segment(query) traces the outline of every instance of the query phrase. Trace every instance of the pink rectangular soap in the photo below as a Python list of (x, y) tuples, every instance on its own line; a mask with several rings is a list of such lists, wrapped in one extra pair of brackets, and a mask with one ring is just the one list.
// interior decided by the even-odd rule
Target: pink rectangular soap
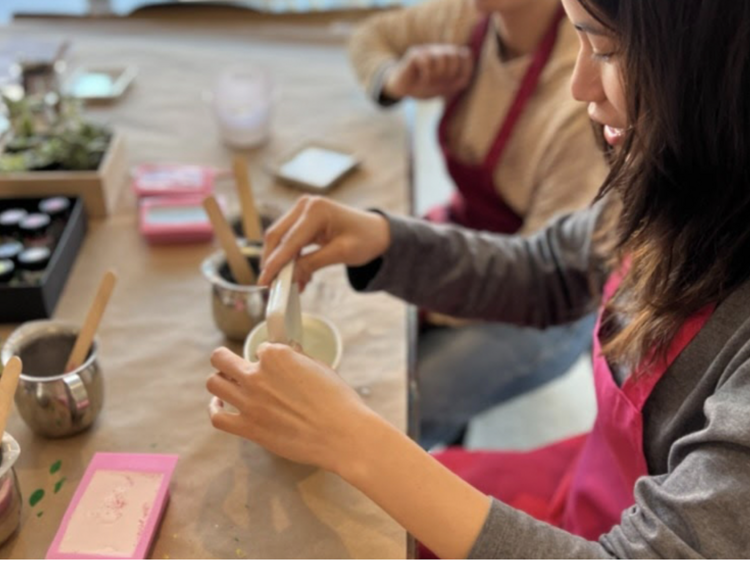
[(203, 166), (183, 164), (143, 164), (136, 167), (132, 172), (133, 180), (132, 187), (138, 197), (168, 196), (172, 197), (187, 196), (199, 196), (204, 197), (214, 192), (214, 181), (217, 171), (211, 168)]
[(167, 503), (170, 480), (178, 459), (176, 455), (97, 453), (90, 463), (76, 491), (46, 556), (47, 559), (144, 559), (148, 553)]

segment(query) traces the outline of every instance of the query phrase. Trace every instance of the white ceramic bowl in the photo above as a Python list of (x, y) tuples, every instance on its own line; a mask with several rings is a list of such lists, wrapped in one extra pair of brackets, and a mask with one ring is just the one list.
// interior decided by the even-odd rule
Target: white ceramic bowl
[[(319, 316), (302, 313), (303, 353), (330, 366), (335, 370), (339, 367), (342, 355), (343, 346), (340, 334), (337, 328), (327, 320)], [(268, 336), (266, 323), (264, 320), (252, 330), (246, 339), (243, 348), (243, 357), (249, 361), (258, 361), (255, 352), (259, 345), (267, 341)]]

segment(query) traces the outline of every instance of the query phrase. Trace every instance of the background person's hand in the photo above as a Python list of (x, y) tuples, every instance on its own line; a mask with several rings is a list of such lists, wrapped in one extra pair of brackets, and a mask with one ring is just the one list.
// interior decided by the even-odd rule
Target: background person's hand
[(262, 261), (262, 272), (259, 279), (259, 285), (269, 285), (284, 265), (298, 256), (305, 247), (315, 244), (318, 248), (298, 258), (294, 277), (303, 289), (315, 271), (329, 265), (340, 264), (351, 266), (364, 265), (384, 253), (390, 244), (390, 229), (387, 221), (381, 214), (357, 210), (320, 197), (304, 196), (265, 233)]
[(431, 44), (411, 47), (403, 56), (386, 74), (383, 86), (383, 93), (390, 98), (397, 99), (408, 97), (419, 99), (427, 99), (440, 96), (450, 96), (464, 89), (470, 82), (474, 66), (470, 50), (464, 46)]
[[(297, 462), (314, 465), (338, 473), (350, 452), (356, 450), (353, 441), (357, 440), (362, 423), (374, 416), (355, 391), (351, 388), (329, 367), (281, 344), (264, 344), (258, 348), (258, 363), (250, 363), (225, 348), (219, 348), (211, 355), (211, 364), (218, 371), (209, 377), (206, 387), (214, 396), (209, 407), (211, 422), (218, 429), (249, 439), (276, 454)], [(221, 406), (224, 401), (237, 409), (239, 413), (230, 413)]]

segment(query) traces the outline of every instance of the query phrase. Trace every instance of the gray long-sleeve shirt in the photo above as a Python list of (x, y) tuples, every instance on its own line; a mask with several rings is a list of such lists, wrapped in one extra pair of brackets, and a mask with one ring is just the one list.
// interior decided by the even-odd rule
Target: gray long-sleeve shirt
[[(669, 368), (644, 406), (644, 451), (650, 473), (635, 484), (635, 504), (623, 512), (621, 522), (593, 543), (534, 519), (496, 499), (470, 554), (474, 558), (744, 558), (750, 557), (750, 281), (720, 303), (707, 323)], [(560, 219), (529, 239), (494, 235), (388, 216), (393, 244), (383, 256), (367, 266), (348, 270), (353, 287), (366, 291), (383, 290), (418, 305), (452, 315), (544, 327), (578, 318), (597, 306), (607, 270), (591, 256), (591, 235), (602, 209), (598, 206)]]

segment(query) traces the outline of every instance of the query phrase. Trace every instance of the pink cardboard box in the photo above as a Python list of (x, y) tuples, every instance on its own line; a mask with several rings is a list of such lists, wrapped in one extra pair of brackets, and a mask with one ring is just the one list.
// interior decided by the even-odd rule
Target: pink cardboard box
[(144, 559), (149, 551), (168, 500), (169, 484), (178, 459), (176, 455), (97, 453), (90, 463), (76, 491), (46, 556), (47, 559)]

